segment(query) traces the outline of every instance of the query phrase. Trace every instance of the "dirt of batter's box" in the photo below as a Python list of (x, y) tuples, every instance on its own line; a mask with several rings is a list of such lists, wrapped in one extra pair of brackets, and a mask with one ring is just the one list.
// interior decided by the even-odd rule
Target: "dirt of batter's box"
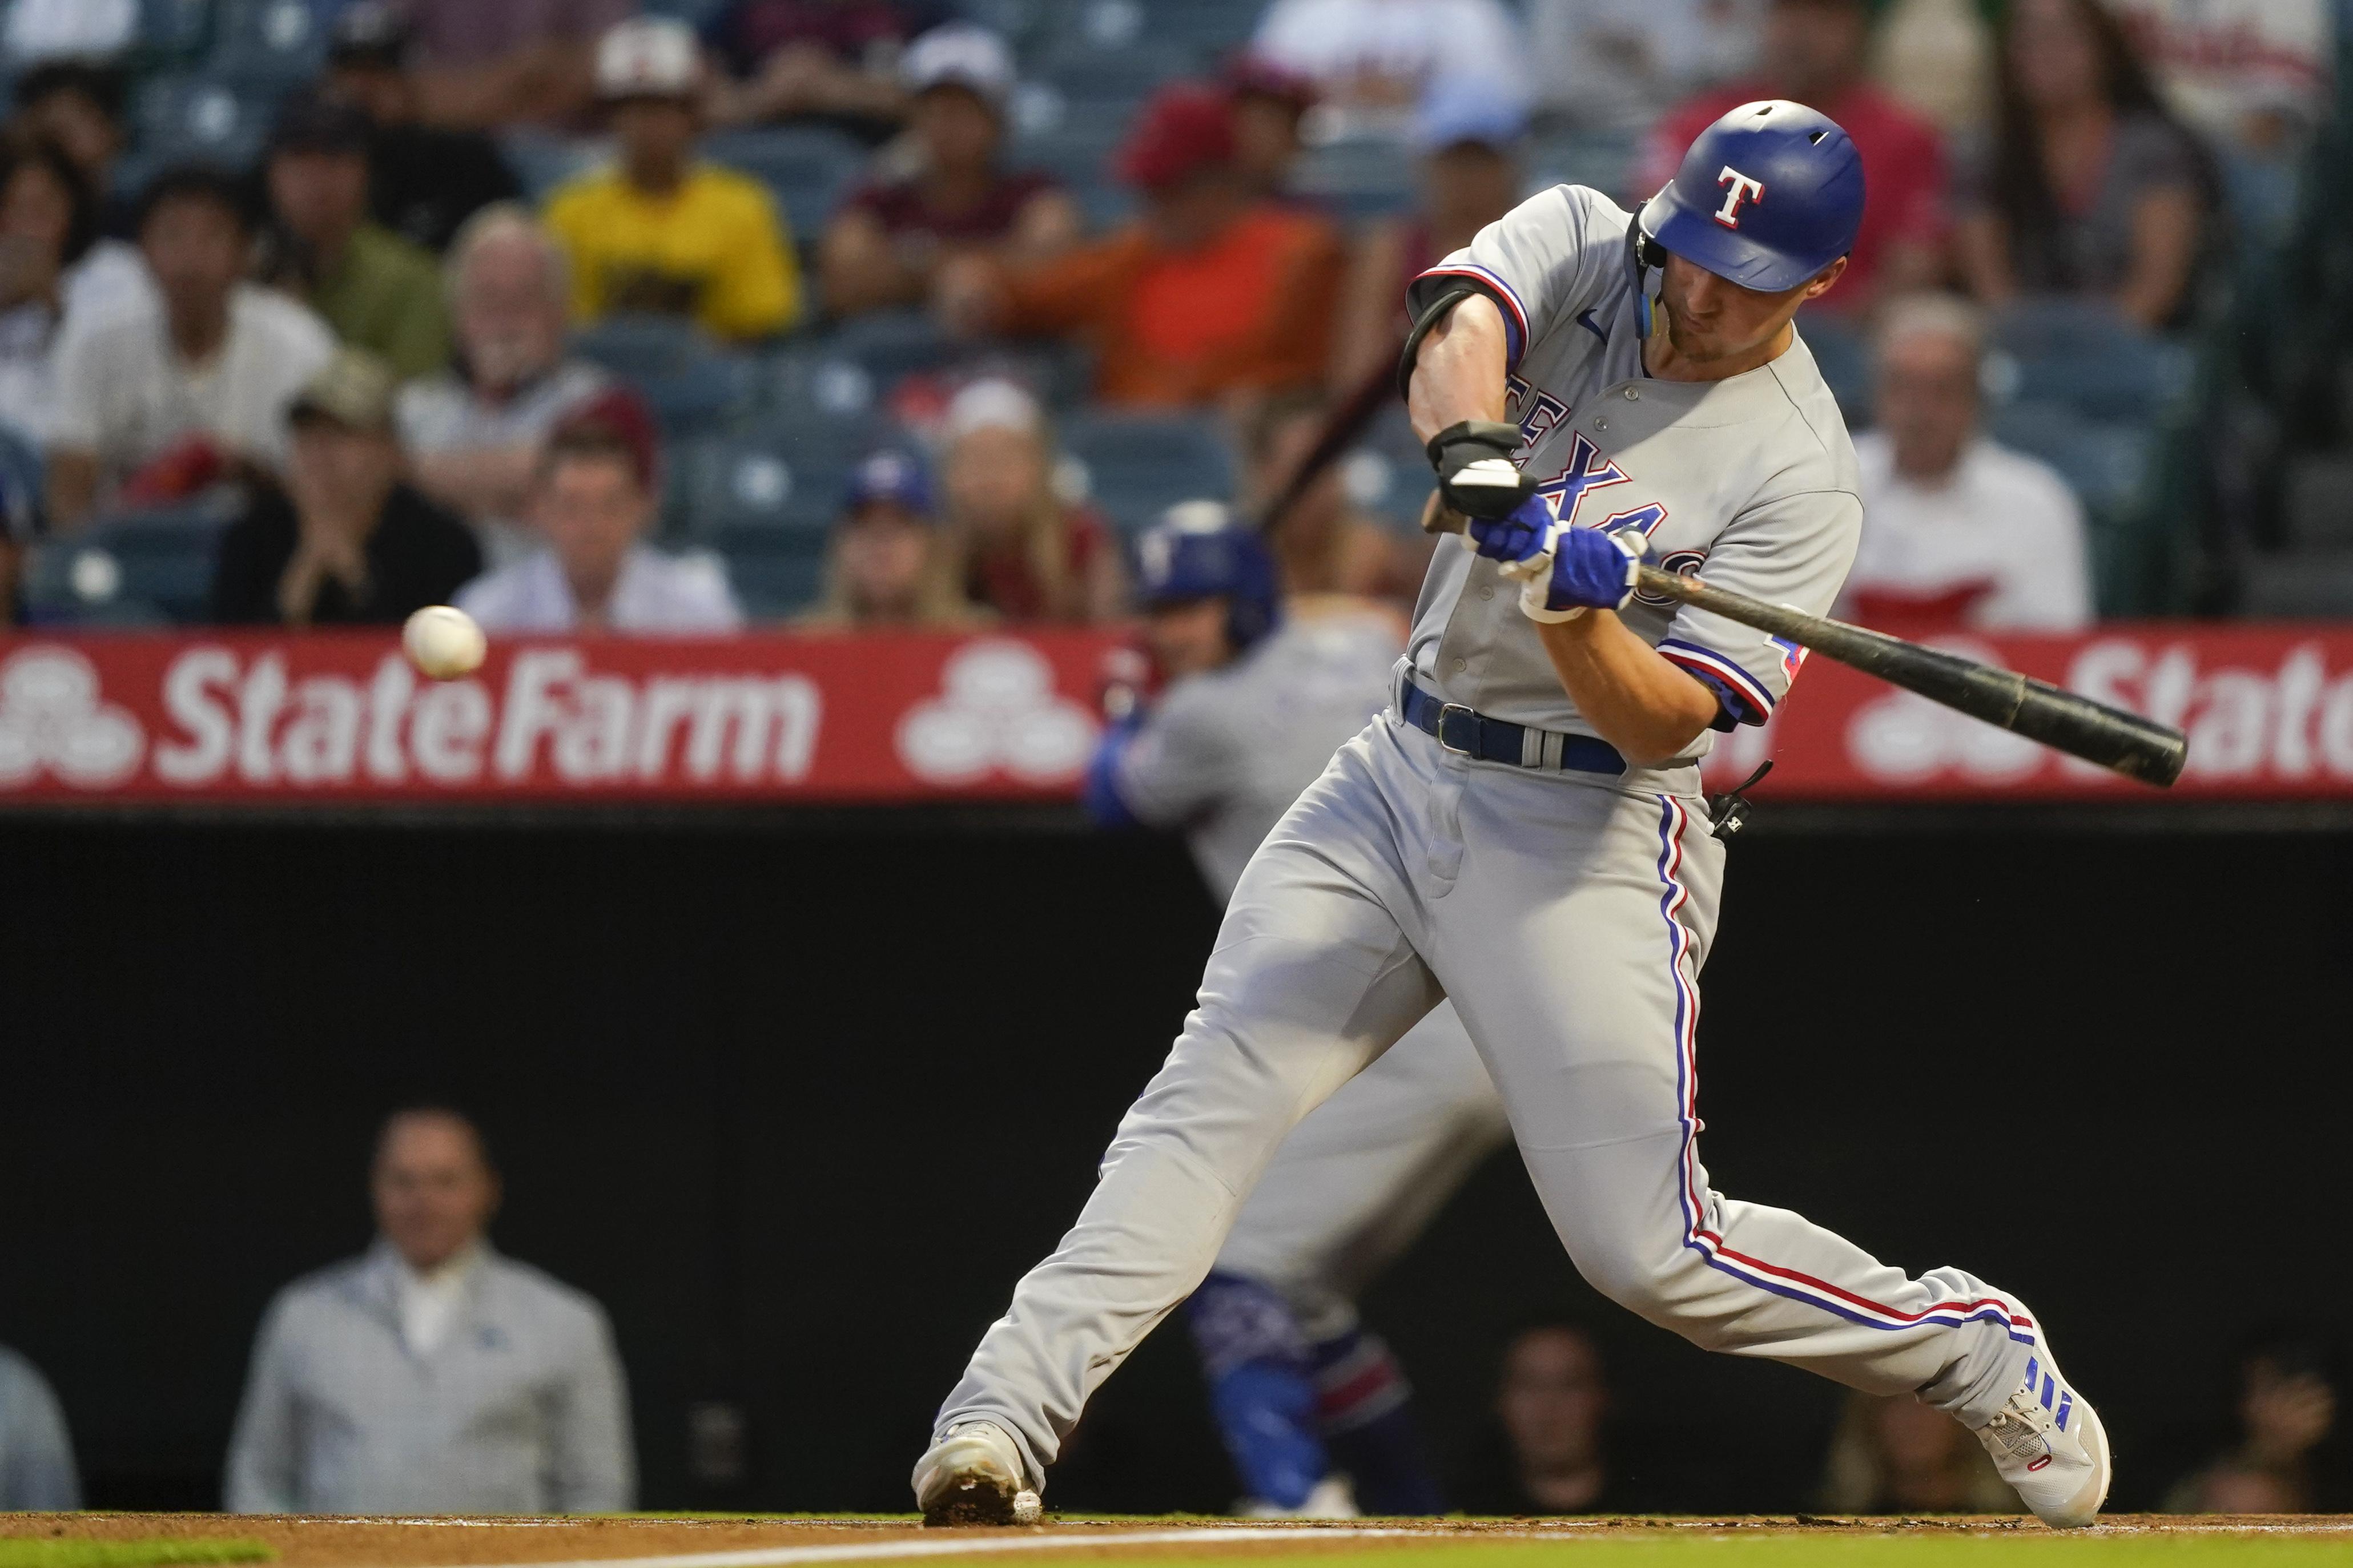
[[(276, 1551), (278, 1568), (453, 1568), (457, 1565), (553, 1563), (632, 1559), (771, 1548), (839, 1545), (906, 1538), (954, 1541), (1017, 1531), (924, 1531), (910, 1517), (873, 1519), (744, 1517), (416, 1519), (88, 1513), (80, 1514), (0, 1514), (0, 1536), (127, 1541), (195, 1537), (257, 1540)], [(1280, 1543), (1257, 1533), (1219, 1541), (1235, 1521), (1141, 1518), (1059, 1520), (1050, 1516), (1044, 1532), (1101, 1534), (1108, 1549), (1116, 1536), (1138, 1530), (1184, 1529), (1189, 1539), (1165, 1546), (1136, 1543), (1115, 1552), (1122, 1559), (1234, 1552), (1260, 1556), (1413, 1545), (1435, 1539), (1632, 1532), (1758, 1534), (1947, 1531), (1996, 1534), (2041, 1531), (2032, 1521), (2008, 1518), (1861, 1520), (1788, 1516), (1707, 1519), (1461, 1520), (1356, 1521), (1356, 1528), (1286, 1527)], [(2236, 1528), (2353, 1535), (2353, 1517), (2239, 1519), (2116, 1515), (2102, 1522), (2127, 1530), (2208, 1532)], [(1081, 1548), (1060, 1554), (1094, 1563), (1107, 1557)]]

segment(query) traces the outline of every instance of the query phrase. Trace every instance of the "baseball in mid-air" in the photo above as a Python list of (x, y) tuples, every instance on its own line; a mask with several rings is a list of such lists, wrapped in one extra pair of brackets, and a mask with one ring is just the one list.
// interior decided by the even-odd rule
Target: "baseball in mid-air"
[(406, 656), (420, 672), (433, 679), (450, 679), (471, 673), (484, 662), (488, 644), (481, 627), (464, 611), (447, 605), (432, 605), (416, 611), (404, 625), (402, 642)]

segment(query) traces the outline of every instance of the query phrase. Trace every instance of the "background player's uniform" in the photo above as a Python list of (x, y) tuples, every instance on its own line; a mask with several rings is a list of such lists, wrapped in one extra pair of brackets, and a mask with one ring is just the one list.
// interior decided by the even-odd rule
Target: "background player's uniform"
[[(1184, 1033), (1114, 1138), (1094, 1194), (1054, 1254), (1025, 1278), (940, 1414), (939, 1430), (983, 1420), (1008, 1433), (1039, 1479), (1095, 1385), (1206, 1275), (1237, 1212), (1291, 1128), (1449, 995), (1503, 1096), (1523, 1158), (1578, 1270), (1605, 1295), (1706, 1348), (1789, 1362), (1874, 1394), (1912, 1393), (1981, 1428), (2017, 1394), (2039, 1332), (2018, 1301), (1953, 1268), (1913, 1278), (1792, 1213), (1734, 1201), (1710, 1190), (1696, 1151), (1696, 979), (1715, 930), (1724, 848), (1708, 832), (1695, 764), (1710, 736), (1661, 767), (1625, 768), (1576, 710), (1496, 563), (1448, 547), (1426, 579), (1396, 705), (1344, 749), (1270, 837), (1240, 881)], [(1531, 198), (1417, 285), (1418, 299), (1461, 279), (1493, 293), (1504, 310), (1524, 460), (1577, 526), (1641, 529), (1656, 554), (1750, 596), (1825, 612), (1853, 556), (1860, 521), (1853, 454), (1837, 409), (1801, 340), (1768, 365), (1715, 383), (1656, 382), (1643, 374), (1625, 213), (1592, 191), (1559, 186)], [(1633, 602), (1624, 624), (1719, 694), (1723, 726), (1767, 716), (1795, 674), (1797, 657), (1762, 634), (1697, 610)]]
[[(1190, 1315), (1221, 1431), (1250, 1498), (1278, 1510), (1301, 1509), (1336, 1466), (1353, 1479), (1355, 1504), (1381, 1514), (1440, 1512), (1442, 1501), (1406, 1411), (1410, 1391), (1384, 1343), (1359, 1325), (1355, 1302), (1362, 1289), (1414, 1241), (1471, 1171), (1508, 1136), (1502, 1103), (1451, 1006), (1442, 1004), (1293, 1131), (1241, 1210), (1209, 1279), (1191, 1299)], [(1367, 607), (1324, 605), (1295, 614), (1224, 668), (1178, 682), (1115, 755), (1110, 779), (1119, 806), (1150, 826), (1183, 829), (1203, 878), (1220, 900), (1229, 899), (1248, 861), (1302, 791), (1385, 704), (1399, 644), (1391, 616)]]

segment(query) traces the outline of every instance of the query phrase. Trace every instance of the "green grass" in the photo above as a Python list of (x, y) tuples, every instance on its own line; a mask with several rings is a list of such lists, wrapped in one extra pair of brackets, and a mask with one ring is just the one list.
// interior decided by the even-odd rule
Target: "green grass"
[[(1238, 1568), (1244, 1563), (1285, 1560), (1316, 1568), (2214, 1568), (2243, 1563), (2260, 1568), (2353, 1564), (2353, 1542), (2346, 1539), (2211, 1535), (2086, 1537), (2023, 1531), (2016, 1535), (1964, 1535), (1926, 1531), (1879, 1533), (1859, 1527), (1854, 1532), (1771, 1535), (1734, 1532), (1584, 1534), (1555, 1542), (1501, 1541), (1297, 1552), (1235, 1551), (1194, 1558), (1153, 1557), (1149, 1568)], [(1054, 1554), (1012, 1554), (991, 1563), (1049, 1563)]]
[(173, 1565), (264, 1563), (277, 1555), (272, 1549), (259, 1541), (217, 1538), (162, 1538), (131, 1541), (75, 1540), (36, 1537), (0, 1537), (0, 1568), (169, 1568)]

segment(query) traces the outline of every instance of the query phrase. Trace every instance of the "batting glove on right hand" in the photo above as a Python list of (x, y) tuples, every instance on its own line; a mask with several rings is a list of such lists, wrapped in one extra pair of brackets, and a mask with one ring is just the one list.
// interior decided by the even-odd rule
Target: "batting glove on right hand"
[(1461, 540), (1464, 546), (1482, 556), (1497, 561), (1504, 574), (1524, 579), (1542, 578), (1551, 566), (1554, 536), (1559, 526), (1546, 498), (1531, 495), (1506, 516), (1499, 519), (1470, 518)]

